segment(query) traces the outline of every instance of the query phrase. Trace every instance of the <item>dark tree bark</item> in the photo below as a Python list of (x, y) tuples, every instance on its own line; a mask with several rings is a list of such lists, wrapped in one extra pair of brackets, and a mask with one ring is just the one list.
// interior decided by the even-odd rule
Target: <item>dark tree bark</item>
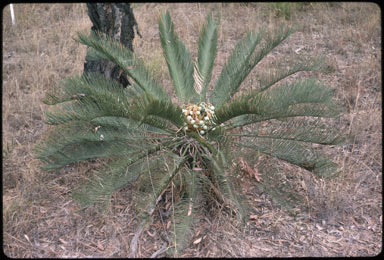
[[(118, 41), (132, 51), (133, 51), (133, 45), (132, 45), (135, 34), (134, 29), (135, 28), (138, 35), (141, 36), (138, 30), (138, 26), (131, 7), (129, 3), (87, 3), (88, 11), (89, 16), (93, 25), (91, 29), (94, 32), (101, 32), (105, 34), (109, 37), (117, 41)], [(117, 80), (125, 87), (129, 84), (126, 74), (122, 73), (119, 67), (106, 60), (92, 60), (87, 57), (85, 58), (84, 69), (84, 73), (92, 72), (101, 73), (107, 78)]]

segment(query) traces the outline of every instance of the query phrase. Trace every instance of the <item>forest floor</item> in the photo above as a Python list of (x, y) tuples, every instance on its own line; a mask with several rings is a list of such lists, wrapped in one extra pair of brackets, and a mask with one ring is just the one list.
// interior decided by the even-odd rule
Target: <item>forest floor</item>
[[(135, 35), (134, 51), (143, 58), (165, 86), (169, 86), (170, 80), (161, 49), (157, 23), (160, 11), (169, 9), (178, 35), (196, 58), (198, 33), (208, 13), (221, 14), (217, 57), (212, 79), (214, 83), (235, 44), (249, 30), (256, 30), (266, 26), (272, 28), (281, 23), (298, 24), (300, 29), (265, 58), (267, 63), (290, 52), (307, 56), (323, 55), (332, 73), (315, 75), (335, 88), (337, 97), (345, 106), (345, 114), (335, 122), (349, 137), (347, 144), (331, 148), (332, 157), (343, 169), (336, 179), (324, 180), (313, 177), (310, 173), (278, 162), (273, 170), (283, 176), (293, 190), (299, 191), (306, 209), (281, 207), (270, 193), (263, 191), (255, 178), (243, 174), (240, 181), (251, 208), (251, 214), (244, 228), (233, 227), (228, 216), (215, 210), (201, 217), (200, 224), (194, 231), (192, 242), (182, 257), (195, 257), (374, 256), (382, 251), (382, 140), (381, 15), (379, 6), (372, 3), (338, 3), (247, 3), (183, 3), (177, 4), (137, 3), (132, 5), (142, 37)], [(101, 215), (92, 209), (81, 211), (70, 195), (73, 188), (95, 167), (95, 163), (85, 162), (69, 166), (55, 173), (40, 171), (41, 162), (33, 157), (33, 147), (48, 127), (43, 122), (46, 106), (41, 101), (47, 91), (53, 89), (64, 78), (82, 73), (86, 49), (73, 40), (78, 31), (89, 32), (91, 25), (85, 4), (14, 4), (16, 24), (12, 26), (9, 7), (3, 8), (2, 166), (3, 253), (12, 258), (57, 257), (127, 257), (138, 224), (129, 187), (119, 190), (112, 198), (108, 214)], [(165, 228), (159, 217), (155, 214), (155, 222), (140, 236), (136, 256), (149, 257), (163, 246), (161, 235)], [(252, 83), (252, 73), (243, 85), (244, 89)], [(261, 70), (269, 65), (264, 61), (255, 70)], [(268, 177), (261, 176), (261, 183)]]

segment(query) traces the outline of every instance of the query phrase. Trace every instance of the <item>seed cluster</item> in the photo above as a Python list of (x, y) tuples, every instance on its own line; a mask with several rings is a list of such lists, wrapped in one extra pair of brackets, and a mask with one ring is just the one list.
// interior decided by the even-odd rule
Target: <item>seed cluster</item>
[(213, 121), (215, 107), (213, 105), (204, 103), (205, 102), (201, 102), (197, 104), (190, 104), (185, 106), (182, 111), (187, 121), (184, 124), (184, 131), (195, 131), (202, 135), (206, 134), (210, 129), (214, 130), (215, 124)]

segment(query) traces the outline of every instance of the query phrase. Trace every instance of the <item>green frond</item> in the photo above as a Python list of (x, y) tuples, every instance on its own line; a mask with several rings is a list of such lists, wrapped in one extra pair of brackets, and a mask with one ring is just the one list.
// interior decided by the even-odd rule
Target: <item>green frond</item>
[(94, 94), (92, 93), (97, 93), (101, 95), (108, 93), (113, 93), (113, 95), (118, 96), (122, 98), (132, 98), (139, 94), (134, 89), (130, 88), (123, 88), (120, 83), (114, 80), (106, 79), (103, 75), (96, 73), (89, 73), (82, 76), (75, 76), (67, 79), (63, 81), (58, 84), (59, 88), (55, 88), (51, 93), (47, 93), (42, 102), (48, 105), (55, 105), (66, 102), (74, 100), (79, 99), (84, 96), (88, 96)]
[(183, 173), (184, 181), (186, 185), (186, 195), (179, 201), (174, 205), (173, 211), (171, 211), (172, 217), (170, 229), (171, 237), (171, 242), (169, 246), (168, 253), (171, 256), (177, 257), (180, 256), (182, 251), (187, 247), (193, 236), (193, 227), (196, 222), (196, 214), (201, 206), (202, 182), (200, 177), (201, 173), (200, 172), (184, 169)]
[(137, 107), (138, 109), (137, 113), (141, 113), (146, 116), (144, 116), (144, 122), (146, 117), (151, 116), (159, 117), (168, 121), (175, 125), (178, 129), (183, 125), (184, 119), (181, 108), (175, 105), (171, 101), (167, 101), (159, 100), (155, 99), (150, 96), (146, 96), (137, 102)]
[(88, 141), (86, 142), (78, 143), (66, 146), (52, 154), (45, 156), (37, 157), (46, 164), (41, 169), (48, 171), (56, 170), (61, 168), (72, 163), (86, 160), (94, 158), (104, 157), (106, 152), (109, 148), (115, 141), (108, 141), (104, 142), (94, 141)]
[(203, 86), (201, 94), (201, 100), (205, 102), (206, 100), (206, 95), (210, 81), (211, 81), (213, 65), (217, 52), (217, 41), (218, 35), (217, 31), (218, 23), (213, 18), (212, 14), (209, 14), (206, 19), (206, 21), (201, 31), (198, 42), (198, 51), (197, 62), (199, 71), (203, 82)]
[(169, 128), (169, 124), (155, 120), (148, 119), (148, 117), (153, 116), (159, 117), (173, 124), (179, 128), (183, 122), (181, 109), (172, 104), (169, 100), (160, 100), (155, 98), (149, 94), (142, 96), (137, 95), (133, 98), (129, 97), (124, 89), (113, 88), (104, 81), (98, 78), (92, 79), (86, 76), (81, 78), (72, 78), (64, 83), (63, 92), (50, 95), (46, 100), (46, 102), (58, 104), (51, 111), (46, 113), (46, 123), (51, 124), (62, 124), (73, 120), (90, 121), (100, 117), (121, 117), (139, 121), (164, 130)]
[(254, 138), (251, 140), (247, 140), (247, 142), (236, 143), (242, 147), (250, 148), (262, 153), (270, 155), (312, 172), (316, 175), (322, 177), (332, 177), (337, 175), (338, 171), (337, 169), (338, 165), (328, 159), (319, 152), (315, 151), (311, 145), (300, 142), (289, 140), (266, 138)]
[(261, 40), (262, 38), (260, 33), (249, 32), (246, 37), (239, 41), (232, 52), (219, 77), (209, 98), (210, 102), (216, 107), (219, 107), (231, 99), (231, 98), (238, 90), (242, 82), (248, 74), (247, 71), (250, 71), (251, 63), (251, 56), (255, 50), (256, 46)]
[[(129, 132), (134, 131), (142, 134), (147, 133), (159, 135), (163, 135), (172, 136), (168, 133), (169, 125), (165, 122), (158, 122), (160, 118), (156, 118), (157, 122), (153, 122), (152, 121), (156, 120), (149, 120), (149, 116), (145, 122), (141, 122), (126, 118), (122, 117), (106, 116), (108, 117), (99, 117), (94, 119), (89, 122), (96, 126), (94, 127), (101, 126), (114, 127), (119, 129), (123, 129)], [(147, 135), (146, 138), (150, 138)], [(158, 124), (155, 128), (156, 123)], [(148, 121), (152, 122), (146, 123)]]
[(319, 104), (324, 105), (328, 107), (336, 109), (336, 103), (334, 99), (333, 100), (335, 90), (328, 86), (321, 83), (314, 78), (308, 78), (310, 79), (305, 79), (273, 88), (267, 92), (267, 99), (264, 103), (260, 110), (263, 114), (267, 114), (271, 111), (283, 111), (287, 109), (293, 108), (297, 105), (304, 104)]
[(297, 120), (292, 119), (288, 122), (275, 122), (274, 126), (267, 129), (263, 129), (260, 127), (256, 127), (249, 132), (242, 133), (238, 134), (233, 134), (233, 136), (240, 136), (246, 138), (271, 138), (275, 139), (296, 141), (320, 144), (323, 145), (338, 145), (344, 142), (345, 138), (344, 136), (340, 134), (338, 130), (334, 129), (330, 129), (327, 125), (320, 121), (310, 122), (310, 121), (301, 119)]
[[(170, 141), (173, 137), (167, 136), (157, 133), (157, 137), (149, 137), (144, 134), (145, 126), (137, 126), (137, 123), (119, 121), (118, 118), (114, 118), (114, 126), (108, 125), (113, 118), (99, 118), (98, 120), (91, 123), (78, 121), (74, 121), (58, 126), (50, 131), (45, 138), (35, 148), (36, 157), (46, 162), (45, 169), (53, 169), (60, 168), (71, 163), (88, 159), (95, 158), (115, 156), (117, 153), (110, 150), (116, 146), (124, 146), (118, 149), (119, 153), (125, 150), (123, 148), (129, 149), (130, 155), (150, 148), (154, 146), (153, 140), (160, 140), (164, 141), (167, 137)], [(116, 127), (118, 121), (120, 125), (120, 127)]]
[(161, 100), (166, 100), (170, 98), (158, 82), (152, 78), (154, 77), (145, 66), (143, 61), (128, 49), (115, 40), (106, 37), (99, 34), (93, 33), (89, 36), (79, 32), (77, 41), (94, 49), (93, 55), (97, 55), (101, 58), (109, 60), (119, 66), (121, 70), (134, 80), (135, 83), (146, 93), (150, 94), (154, 97)]
[[(108, 203), (111, 196), (115, 191), (138, 179), (143, 172), (148, 171), (147, 161), (141, 157), (138, 157), (134, 159), (130, 159), (123, 157), (113, 162), (110, 162), (102, 167), (96, 172), (85, 182), (78, 187), (73, 193), (72, 196), (75, 201), (79, 202), (81, 206), (88, 207), (96, 203), (103, 204)], [(160, 160), (153, 156), (150, 165), (153, 168), (158, 167)]]
[(229, 104), (222, 106), (216, 110), (214, 121), (217, 125), (219, 125), (227, 121), (240, 116), (250, 114), (255, 114), (260, 115), (260, 112), (256, 109), (261, 105), (263, 97), (265, 99), (265, 94), (258, 91), (252, 91), (251, 94), (242, 94), (237, 97), (232, 99)]
[(95, 118), (105, 116), (115, 116), (130, 117), (130, 100), (133, 98), (127, 94), (127, 91), (115, 84), (104, 79), (99, 75), (92, 74), (81, 77), (73, 77), (63, 82), (61, 90), (54, 93), (50, 93), (45, 99), (46, 104), (56, 104), (52, 111), (46, 113), (46, 123), (55, 125), (64, 123), (69, 121), (76, 120), (89, 121)]
[(110, 130), (106, 135), (104, 130), (97, 133), (92, 132), (92, 127), (76, 122), (78, 124), (67, 124), (50, 132), (50, 134), (41, 142), (36, 146), (34, 151), (37, 157), (46, 163), (42, 169), (51, 170), (63, 167), (74, 162), (95, 158), (107, 156), (109, 147), (123, 138), (119, 138), (119, 131)]
[[(267, 90), (269, 88), (275, 84), (286, 78), (299, 72), (308, 71), (317, 71), (321, 72), (324, 71), (324, 57), (314, 58), (310, 59), (306, 58), (302, 58), (301, 56), (297, 55), (290, 59), (286, 57), (280, 59), (274, 62), (272, 67), (275, 68), (270, 70), (266, 73), (258, 73), (256, 77), (259, 83), (256, 89), (263, 91)], [(286, 66), (287, 60), (293, 61), (289, 63), (290, 64)]]
[[(174, 160), (173, 159), (173, 164), (168, 164), (168, 167), (173, 167), (172, 171), (169, 172), (164, 174), (162, 178), (152, 187), (153, 189), (152, 191), (147, 193), (146, 197), (144, 200), (146, 203), (145, 208), (143, 213), (146, 215), (151, 215), (153, 212), (157, 204), (159, 197), (165, 190), (170, 184), (175, 177), (183, 167), (186, 160), (186, 158), (184, 157), (179, 157), (173, 156)], [(149, 175), (152, 172), (148, 172)], [(164, 158), (163, 161), (164, 163)]]
[[(159, 122), (159, 118), (153, 119), (149, 117), (145, 121), (133, 120), (127, 118), (115, 116), (100, 116), (95, 118), (82, 121), (76, 120), (70, 120), (59, 125), (52, 129), (42, 142), (36, 146), (35, 150), (36, 156), (47, 163), (44, 167), (46, 169), (53, 169), (60, 168), (73, 162), (99, 157), (107, 157), (118, 154), (115, 152), (110, 152), (112, 148), (118, 146), (124, 146), (117, 149), (119, 153), (129, 148), (129, 155), (150, 148), (155, 144), (151, 143), (155, 140), (175, 139), (169, 133), (169, 124), (166, 122)], [(152, 137), (147, 135), (152, 133)]]
[(214, 174), (214, 182), (223, 197), (225, 204), (230, 207), (230, 210), (235, 212), (238, 225), (239, 224), (244, 224), (245, 219), (248, 215), (249, 210), (247, 205), (244, 199), (241, 195), (239, 191), (237, 191), (234, 185), (235, 181), (229, 172), (229, 167), (230, 162), (226, 156), (222, 151), (218, 151), (217, 155), (207, 155), (212, 169)]
[[(233, 126), (241, 126), (247, 124), (273, 119), (277, 119), (289, 117), (303, 116), (322, 117), (335, 117), (341, 114), (341, 106), (333, 99), (334, 89), (322, 84), (312, 78), (306, 79), (288, 84), (285, 84), (263, 91), (254, 90), (247, 94), (243, 94), (233, 99), (228, 105), (220, 107), (216, 112), (216, 123), (220, 124), (237, 117), (242, 116), (241, 118), (236, 120)], [(246, 116), (250, 114), (252, 116)]]
[(305, 198), (298, 188), (297, 182), (298, 183), (301, 181), (300, 176), (296, 172), (285, 171), (278, 167), (277, 164), (271, 163), (271, 160), (262, 160), (258, 162), (258, 166), (257, 168), (259, 173), (262, 177), (262, 181), (255, 183), (257, 187), (261, 189), (263, 193), (267, 194), (277, 203), (286, 209), (294, 213), (294, 209), (300, 208), (305, 209), (307, 205), (307, 202)]
[(110, 146), (107, 152), (109, 157), (115, 157), (124, 156), (129, 158), (139, 156), (143, 157), (148, 155), (149, 156), (156, 153), (160, 151), (164, 152), (167, 151), (173, 151), (175, 148), (183, 143), (181, 138), (169, 137), (164, 137), (154, 136), (152, 137), (147, 137), (145, 141), (138, 140), (137, 143), (133, 143), (129, 140), (123, 140), (115, 143)]
[(173, 81), (173, 85), (177, 96), (182, 104), (188, 103), (189, 101), (197, 98), (197, 94), (194, 88), (193, 69), (192, 55), (178, 37), (174, 30), (174, 25), (169, 14), (168, 10), (166, 13), (162, 13), (159, 22), (160, 39), (164, 54), (168, 67), (170, 75)]
[(57, 125), (76, 120), (83, 121), (90, 121), (98, 117), (115, 116), (131, 118), (132, 116), (128, 102), (125, 100), (118, 102), (118, 98), (111, 95), (100, 95), (99, 97), (95, 96), (81, 98), (80, 100), (76, 100), (69, 102), (62, 103), (56, 106), (50, 111), (45, 114), (45, 123), (53, 125)]
[[(270, 52), (290, 35), (294, 32), (294, 28), (281, 26), (279, 29), (267, 35), (265, 42), (261, 43), (262, 38), (265, 34), (264, 32), (255, 34), (251, 32), (237, 44), (222, 71), (211, 95), (210, 100), (215, 106), (219, 107), (228, 102), (239, 89), (241, 84), (256, 65)], [(255, 53), (256, 47), (260, 42), (261, 46)]]
[(281, 25), (275, 28), (272, 32), (268, 32), (264, 35), (266, 36), (265, 39), (258, 50), (252, 56), (250, 63), (252, 66), (248, 67), (246, 73), (247, 74), (268, 54), (275, 48), (278, 46), (292, 34), (296, 31), (296, 29), (293, 25), (292, 27), (281, 24)]
[[(147, 172), (159, 170), (164, 163), (164, 153), (166, 156), (172, 154), (168, 152), (162, 153), (163, 145), (159, 144), (149, 149), (144, 150), (139, 153), (133, 154), (127, 154), (121, 153), (118, 159), (105, 165), (95, 172), (94, 176), (78, 188), (73, 194), (73, 198), (79, 202), (82, 206), (87, 207), (97, 202), (106, 202), (116, 190), (136, 180)], [(176, 158), (175, 155), (170, 156), (175, 159), (174, 169), (170, 176), (167, 176), (167, 180), (171, 181), (172, 179), (178, 172), (185, 161), (185, 159), (180, 157)], [(147, 160), (150, 156), (151, 160)]]

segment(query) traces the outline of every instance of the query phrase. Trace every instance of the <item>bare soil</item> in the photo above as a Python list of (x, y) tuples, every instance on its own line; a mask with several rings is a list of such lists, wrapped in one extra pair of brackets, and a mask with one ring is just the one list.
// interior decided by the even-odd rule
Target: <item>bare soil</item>
[[(316, 74), (322, 81), (333, 86), (339, 99), (345, 104), (346, 112), (334, 124), (351, 137), (346, 145), (332, 148), (329, 153), (342, 168), (340, 176), (331, 180), (321, 180), (304, 171), (273, 160), (264, 161), (271, 164), (303, 196), (306, 210), (289, 210), (275, 202), (269, 194), (262, 191), (256, 178), (244, 174), (241, 180), (242, 188), (251, 206), (251, 215), (245, 228), (234, 228), (229, 217), (215, 209), (201, 217), (190, 246), (182, 257), (194, 257), (375, 256), (382, 251), (382, 143), (381, 12), (378, 4), (357, 2), (353, 3), (331, 3), (291, 4), (289, 10), (270, 3), (182, 3), (178, 4), (136, 3), (132, 5), (142, 37), (135, 36), (134, 51), (144, 58), (170, 92), (170, 81), (160, 45), (157, 23), (160, 10), (170, 9), (176, 31), (196, 58), (198, 33), (207, 14), (221, 12), (221, 25), (219, 31), (218, 53), (213, 74), (214, 82), (235, 44), (249, 29), (256, 30), (264, 26), (272, 28), (282, 22), (301, 26), (299, 30), (271, 53), (255, 70), (261, 70), (272, 61), (292, 51), (306, 56), (324, 55), (332, 74)], [(48, 257), (128, 257), (131, 241), (138, 225), (131, 188), (127, 187), (116, 192), (105, 215), (92, 208), (83, 211), (70, 197), (71, 192), (98, 163), (84, 162), (68, 166), (54, 173), (48, 173), (40, 170), (41, 163), (33, 157), (32, 148), (49, 127), (43, 123), (46, 106), (40, 102), (46, 92), (56, 87), (61, 79), (82, 73), (86, 49), (72, 39), (78, 31), (89, 32), (91, 25), (85, 4), (14, 4), (16, 24), (12, 25), (8, 6), (3, 9), (2, 125), (3, 251), (7, 256), (15, 258)], [(162, 233), (165, 228), (157, 212), (156, 221), (139, 239), (137, 257), (149, 257), (163, 246)], [(253, 73), (244, 84), (244, 89), (252, 84)], [(261, 175), (261, 182), (268, 177)]]

